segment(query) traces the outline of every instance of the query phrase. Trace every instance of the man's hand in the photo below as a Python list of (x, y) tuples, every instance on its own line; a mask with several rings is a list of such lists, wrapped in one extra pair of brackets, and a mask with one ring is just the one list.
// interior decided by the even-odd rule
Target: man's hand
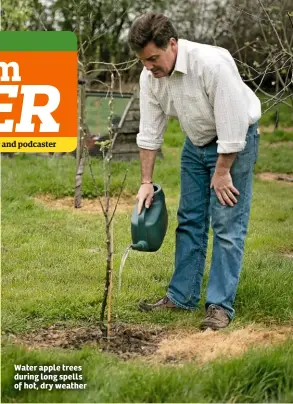
[(233, 186), (233, 184), (230, 172), (227, 170), (220, 172), (216, 170), (212, 178), (211, 184), (210, 188), (214, 188), (216, 194), (221, 204), (225, 206), (228, 205), (232, 207), (238, 202), (234, 194), (240, 195), (239, 191)]
[(138, 214), (139, 216), (141, 212), (145, 200), (145, 207), (148, 208), (150, 207), (153, 200), (154, 190), (154, 188), (152, 184), (142, 184), (140, 188), (136, 197), (138, 201)]

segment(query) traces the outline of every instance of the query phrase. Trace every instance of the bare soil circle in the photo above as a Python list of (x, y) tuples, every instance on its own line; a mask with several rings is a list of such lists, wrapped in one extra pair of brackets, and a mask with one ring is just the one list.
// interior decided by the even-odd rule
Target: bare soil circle
[[(261, 135), (263, 132), (270, 133), (271, 133), (275, 131), (276, 130), (275, 125), (271, 124), (272, 125), (264, 126), (260, 126), (259, 128)], [(278, 129), (283, 131), (284, 132), (293, 132), (293, 127), (280, 127), (276, 129)]]
[(261, 173), (257, 174), (257, 177), (262, 180), (265, 181), (272, 181), (281, 182), (292, 186), (293, 184), (293, 174), (276, 173), (268, 172), (263, 172), (265, 173)]
[[(97, 198), (93, 199), (89, 199), (83, 198), (81, 202), (81, 208), (74, 208), (74, 197), (66, 197), (57, 199), (50, 195), (46, 194), (47, 195), (39, 195), (33, 199), (34, 201), (50, 209), (55, 209), (59, 210), (62, 209), (69, 210), (75, 213), (91, 213), (102, 214), (102, 209), (100, 204)], [(127, 213), (131, 213), (135, 205), (136, 199), (135, 195), (130, 197), (121, 197), (117, 206), (116, 212)], [(118, 197), (112, 197), (110, 201), (110, 211), (114, 210), (116, 203)], [(103, 197), (101, 200), (105, 207), (105, 201)]]

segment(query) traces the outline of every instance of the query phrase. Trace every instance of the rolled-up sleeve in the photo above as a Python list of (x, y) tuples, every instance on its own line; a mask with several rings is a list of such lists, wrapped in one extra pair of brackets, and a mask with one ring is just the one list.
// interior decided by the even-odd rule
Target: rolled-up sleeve
[(141, 74), (140, 79), (140, 119), (139, 132), (137, 135), (137, 143), (138, 147), (151, 150), (156, 150), (160, 148), (163, 142), (163, 136), (167, 126), (168, 117), (165, 114), (157, 100), (153, 94), (149, 85), (149, 79), (147, 71), (144, 69)]
[(211, 105), (213, 106), (218, 140), (217, 139), (218, 146), (217, 150), (219, 154), (225, 154), (239, 152), (245, 148), (246, 142), (246, 135), (248, 130), (249, 122), (248, 101), (242, 89), (243, 83), (236, 67), (234, 68), (233, 64), (225, 63), (208, 68), (206, 74), (207, 91)]

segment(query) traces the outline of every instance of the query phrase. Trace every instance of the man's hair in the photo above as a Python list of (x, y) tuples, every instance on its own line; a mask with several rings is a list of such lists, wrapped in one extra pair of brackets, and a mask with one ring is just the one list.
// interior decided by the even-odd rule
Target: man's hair
[(169, 18), (161, 13), (149, 12), (142, 15), (135, 19), (130, 29), (128, 36), (128, 41), (130, 46), (133, 51), (138, 52), (142, 50), (148, 43), (153, 41), (156, 46), (163, 49), (167, 48), (168, 44), (170, 38), (174, 38), (178, 41), (178, 35), (176, 30)]

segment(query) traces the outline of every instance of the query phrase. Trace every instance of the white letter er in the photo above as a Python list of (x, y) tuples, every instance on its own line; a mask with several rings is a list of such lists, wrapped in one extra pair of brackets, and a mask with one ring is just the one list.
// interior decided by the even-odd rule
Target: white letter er
[[(34, 132), (34, 125), (32, 122), (32, 116), (37, 114), (42, 122), (40, 126), (40, 132), (58, 132), (59, 130), (60, 124), (55, 121), (51, 114), (59, 106), (60, 100), (60, 94), (59, 90), (55, 87), (48, 85), (22, 85), (21, 93), (24, 94), (21, 118), (20, 123), (16, 124), (16, 132)], [(34, 103), (36, 94), (47, 94), (49, 99), (47, 104), (43, 106), (35, 106)]]

